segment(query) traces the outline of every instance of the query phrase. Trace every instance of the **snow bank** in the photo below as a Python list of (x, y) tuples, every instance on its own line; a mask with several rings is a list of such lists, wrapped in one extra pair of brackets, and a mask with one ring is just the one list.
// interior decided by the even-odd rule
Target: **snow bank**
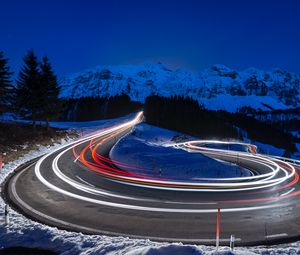
[[(62, 255), (73, 254), (122, 254), (126, 255), (151, 254), (208, 254), (214, 250), (213, 247), (199, 246), (189, 246), (180, 244), (173, 244), (153, 242), (148, 240), (132, 239), (124, 237), (112, 237), (97, 235), (85, 235), (81, 233), (70, 232), (47, 226), (28, 219), (11, 208), (9, 208), (9, 214), (10, 222), (8, 226), (0, 225), (0, 248), (6, 248), (18, 246), (33, 248), (41, 248), (55, 251)], [(50, 147), (41, 146), (38, 151), (32, 151), (19, 159), (6, 165), (2, 170), (0, 174), (0, 182), (2, 183), (6, 177), (20, 165), (47, 152), (62, 145), (60, 143)], [(5, 204), (2, 198), (0, 198), (0, 212), (3, 212)], [(62, 139), (62, 144), (69, 142)]]
[[(163, 243), (153, 242), (148, 240), (132, 239), (124, 237), (111, 237), (99, 235), (88, 235), (60, 230), (32, 221), (10, 208), (9, 207), (10, 223), (7, 227), (0, 224), (0, 248), (6, 248), (20, 246), (31, 248), (40, 248), (52, 250), (64, 255), (74, 254), (93, 255), (152, 255), (178, 254), (180, 255), (189, 254), (234, 254), (238, 255), (251, 254), (261, 254), (265, 255), (284, 254), (300, 254), (300, 241), (290, 244), (274, 246), (269, 248), (263, 247), (238, 248), (232, 253), (225, 247), (221, 247), (217, 253), (214, 247), (208, 246), (184, 245), (180, 243)], [(0, 174), (0, 184), (4, 181), (5, 177), (20, 165), (49, 151), (61, 145), (57, 144), (53, 146), (42, 146), (36, 151), (32, 151), (15, 161), (5, 165)], [(0, 212), (3, 212), (5, 204), (1, 197), (0, 200)], [(69, 142), (62, 139), (62, 144)], [(111, 121), (117, 122), (117, 119)], [(89, 129), (92, 130), (92, 125)], [(97, 129), (101, 127), (100, 124)], [(105, 126), (107, 123), (103, 123)]]
[(129, 171), (145, 174), (149, 176), (161, 176), (176, 180), (187, 180), (191, 181), (200, 178), (221, 178), (241, 176), (249, 176), (250, 172), (233, 164), (225, 163), (218, 161), (199, 153), (190, 153), (184, 150), (179, 149), (175, 149), (171, 147), (164, 147), (163, 145), (170, 142), (175, 137), (179, 138), (181, 135), (173, 131), (168, 130), (142, 123), (136, 126), (134, 131), (116, 144), (110, 152), (110, 158), (121, 168), (126, 169), (126, 167), (119, 165), (117, 161), (139, 168), (145, 168), (149, 171), (142, 171), (138, 169), (133, 169)]

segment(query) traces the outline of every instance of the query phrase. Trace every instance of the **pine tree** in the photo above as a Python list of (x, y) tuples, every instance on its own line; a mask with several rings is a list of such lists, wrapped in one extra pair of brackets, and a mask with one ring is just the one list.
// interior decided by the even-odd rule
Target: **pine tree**
[(3, 52), (0, 51), (0, 114), (2, 114), (10, 108), (10, 101), (12, 97), (13, 89), (10, 78), (13, 73), (9, 71), (11, 70), (10, 69), (8, 65), (8, 61), (4, 56)]
[(16, 96), (17, 113), (22, 117), (29, 118), (33, 120), (33, 125), (35, 126), (36, 121), (41, 115), (41, 105), (43, 101), (42, 97), (43, 93), (40, 80), (39, 62), (32, 49), (25, 55), (24, 59), (24, 65), (21, 70), (17, 79)]
[(41, 71), (41, 80), (40, 78), (41, 85), (43, 92), (41, 99), (42, 99), (42, 119), (46, 120), (47, 128), (50, 119), (58, 117), (60, 108), (60, 102), (59, 97), (58, 99), (60, 89), (59, 88), (56, 75), (54, 73), (51, 65), (47, 56), (44, 56), (40, 65)]

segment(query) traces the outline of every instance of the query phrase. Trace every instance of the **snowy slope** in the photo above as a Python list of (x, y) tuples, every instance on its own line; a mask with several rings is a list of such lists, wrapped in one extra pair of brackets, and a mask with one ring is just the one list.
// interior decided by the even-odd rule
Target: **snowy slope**
[(145, 123), (141, 123), (135, 127), (134, 131), (119, 141), (110, 152), (110, 158), (115, 161), (115, 164), (121, 168), (127, 170), (127, 168), (118, 164), (117, 161), (139, 168), (145, 168), (148, 170), (132, 169), (131, 171), (141, 174), (154, 177), (164, 177), (173, 180), (182, 180), (197, 181), (201, 178), (227, 178), (245, 176), (249, 176), (250, 172), (246, 169), (241, 168), (234, 164), (227, 163), (225, 164), (199, 153), (190, 153), (184, 150), (162, 146), (166, 143), (173, 143), (172, 138), (181, 135), (173, 131), (156, 127)]
[(138, 65), (100, 66), (63, 78), (60, 82), (62, 89), (61, 94), (61, 98), (73, 98), (103, 96), (111, 96), (123, 93), (128, 94), (132, 100), (143, 102), (148, 95), (155, 94), (165, 96), (178, 95), (190, 96), (197, 100), (209, 109), (222, 109), (230, 111), (235, 111), (244, 106), (250, 106), (256, 109), (269, 110), (270, 108), (277, 109), (285, 109), (300, 106), (300, 79), (299, 75), (283, 70), (277, 69), (268, 72), (259, 70), (252, 68), (239, 72), (220, 65), (215, 65), (210, 68), (197, 73), (182, 69), (172, 70), (160, 63), (146, 63)]
[[(64, 255), (76, 254), (89, 255), (152, 255), (177, 254), (183, 255), (192, 254), (196, 255), (215, 254), (242, 255), (259, 254), (266, 255), (283, 254), (287, 255), (300, 254), (300, 242), (296, 242), (292, 243), (267, 247), (260, 246), (256, 247), (237, 247), (234, 252), (230, 252), (228, 247), (220, 247), (219, 252), (215, 252), (215, 247), (211, 246), (195, 245), (184, 245), (180, 243), (161, 243), (140, 239), (132, 239), (124, 237), (112, 237), (100, 235), (85, 235), (80, 233), (70, 232), (51, 227), (32, 221), (21, 214), (9, 208), (10, 223), (8, 227), (2, 226), (2, 220), (5, 203), (0, 196), (0, 249), (10, 247), (21, 246), (25, 247), (50, 249)], [(50, 147), (41, 146), (38, 151), (32, 151), (17, 160), (6, 165), (0, 172), (0, 185), (6, 177), (20, 165), (31, 159), (38, 157), (62, 145), (57, 145)], [(98, 122), (81, 123), (77, 123), (73, 126), (69, 123), (62, 124), (67, 128), (83, 128), (84, 133), (86, 131), (85, 127), (88, 127), (89, 131), (96, 130), (109, 124), (115, 124), (119, 119), (113, 119), (102, 123)], [(152, 143), (163, 143), (165, 138), (170, 139), (164, 132), (158, 139), (148, 140)], [(69, 141), (62, 141), (64, 143)]]

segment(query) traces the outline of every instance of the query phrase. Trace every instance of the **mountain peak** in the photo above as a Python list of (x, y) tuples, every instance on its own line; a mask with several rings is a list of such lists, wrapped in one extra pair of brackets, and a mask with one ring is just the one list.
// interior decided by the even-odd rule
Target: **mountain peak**
[(155, 94), (164, 96), (179, 95), (190, 96), (211, 109), (221, 109), (235, 111), (244, 106), (248, 106), (258, 109), (266, 109), (265, 104), (275, 109), (280, 109), (300, 106), (300, 80), (298, 75), (281, 69), (276, 69), (268, 72), (253, 68), (250, 68), (244, 71), (237, 71), (220, 64), (214, 65), (208, 69), (196, 73), (183, 69), (172, 70), (162, 63), (146, 62), (141, 64), (131, 65), (99, 66), (67, 77), (61, 80), (62, 91), (60, 96), (63, 98), (73, 98), (103, 96), (112, 96), (118, 94), (125, 93), (129, 95), (132, 100), (143, 102), (148, 95)]

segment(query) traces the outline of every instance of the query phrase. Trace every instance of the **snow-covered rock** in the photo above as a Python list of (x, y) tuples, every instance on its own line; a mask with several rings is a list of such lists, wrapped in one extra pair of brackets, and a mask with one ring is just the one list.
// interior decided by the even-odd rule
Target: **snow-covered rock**
[(255, 109), (269, 110), (270, 109), (285, 109), (300, 106), (300, 76), (296, 74), (280, 69), (276, 69), (269, 71), (263, 71), (253, 68), (242, 71), (236, 71), (222, 65), (215, 65), (210, 68), (197, 73), (182, 69), (172, 70), (160, 63), (147, 63), (136, 65), (100, 66), (62, 78), (60, 82), (62, 89), (60, 98), (72, 98), (104, 96), (111, 96), (123, 93), (128, 94), (132, 100), (143, 102), (147, 96), (154, 94), (164, 96), (179, 95), (190, 96), (197, 100), (209, 109), (221, 109), (233, 112), (244, 106), (249, 106)]

